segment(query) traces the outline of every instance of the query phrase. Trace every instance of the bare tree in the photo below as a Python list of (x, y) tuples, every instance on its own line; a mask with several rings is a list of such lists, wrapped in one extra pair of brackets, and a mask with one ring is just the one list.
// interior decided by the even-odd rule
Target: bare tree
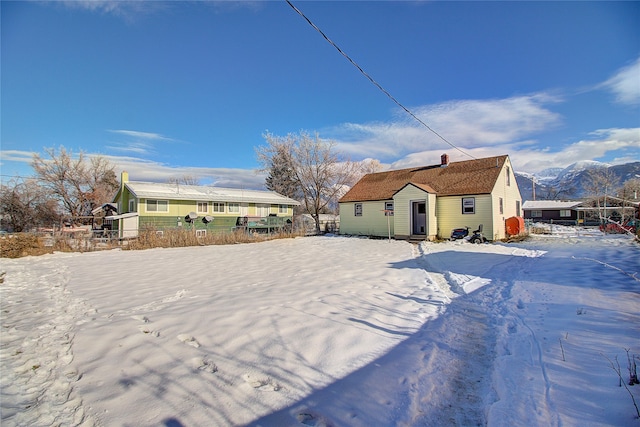
[[(640, 203), (640, 179), (634, 178), (633, 179), (627, 180), (618, 191), (618, 197), (622, 199), (622, 214), (621, 223), (625, 224), (636, 217), (638, 207), (637, 203)], [(640, 231), (640, 227), (636, 224), (636, 239), (638, 239), (638, 234)]]
[(302, 131), (298, 134), (289, 134), (283, 138), (268, 133), (264, 135), (268, 145), (257, 148), (256, 153), (264, 171), (268, 171), (271, 178), (268, 184), (272, 189), (281, 188), (301, 201), (304, 211), (310, 214), (314, 220), (316, 231), (320, 233), (320, 214), (324, 212), (332, 205), (337, 205), (337, 200), (344, 191), (344, 187), (350, 184), (358, 172), (358, 164), (344, 159), (335, 150), (335, 142), (322, 140), (317, 133), (313, 137), (306, 132)]
[[(607, 215), (606, 209), (607, 205), (607, 197), (613, 195), (614, 190), (618, 183), (618, 179), (610, 168), (598, 168), (596, 169), (592, 169), (587, 172), (587, 178), (584, 187), (587, 192), (595, 198), (601, 222), (602, 221), (606, 221)], [(603, 206), (601, 206), (600, 198), (603, 197)]]
[(561, 200), (562, 198), (569, 197), (575, 193), (575, 187), (558, 188), (554, 186), (544, 186), (538, 191), (538, 195), (540, 200)]
[(0, 188), (0, 216), (2, 223), (2, 227), (15, 232), (20, 232), (27, 231), (34, 227), (41, 226), (50, 226), (58, 222), (60, 218), (59, 214), (55, 201), (50, 198), (44, 188), (40, 186), (36, 180), (32, 179), (25, 180), (15, 180), (8, 183)]
[(357, 170), (354, 174), (352, 178), (352, 182), (347, 184), (351, 187), (365, 175), (379, 172), (383, 170), (383, 167), (379, 160), (373, 159), (366, 159), (357, 163)]
[(113, 166), (103, 156), (93, 156), (88, 160), (83, 152), (74, 157), (71, 151), (67, 151), (64, 147), (60, 147), (58, 152), (53, 148), (44, 149), (48, 158), (44, 158), (37, 154), (33, 155), (32, 166), (40, 183), (62, 206), (65, 213), (72, 217), (76, 217), (88, 214), (92, 208), (110, 201), (113, 194), (118, 188), (117, 178)]

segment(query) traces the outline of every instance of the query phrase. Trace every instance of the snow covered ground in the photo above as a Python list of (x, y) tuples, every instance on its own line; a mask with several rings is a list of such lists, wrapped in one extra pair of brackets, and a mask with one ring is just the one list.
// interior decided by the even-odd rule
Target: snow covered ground
[[(310, 237), (243, 245), (65, 254), (1, 260), (5, 283), (0, 284), (1, 425), (5, 426), (93, 425), (106, 426), (478, 426), (640, 426), (630, 393), (622, 386), (609, 362), (619, 360), (623, 376), (628, 379), (626, 348), (640, 356), (640, 247), (625, 236), (609, 236), (583, 230), (557, 228), (551, 236), (536, 237), (524, 243), (475, 245), (461, 242), (411, 244), (407, 242), (336, 237)], [(640, 405), (640, 385), (628, 388)]]

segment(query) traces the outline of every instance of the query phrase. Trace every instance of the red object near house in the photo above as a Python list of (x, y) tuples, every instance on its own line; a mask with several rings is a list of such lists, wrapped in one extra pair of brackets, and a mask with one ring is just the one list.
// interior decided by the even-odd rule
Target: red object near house
[(514, 216), (509, 218), (505, 220), (506, 232), (509, 236), (517, 235), (523, 232), (525, 228), (524, 225), (524, 220), (522, 217), (518, 217)]

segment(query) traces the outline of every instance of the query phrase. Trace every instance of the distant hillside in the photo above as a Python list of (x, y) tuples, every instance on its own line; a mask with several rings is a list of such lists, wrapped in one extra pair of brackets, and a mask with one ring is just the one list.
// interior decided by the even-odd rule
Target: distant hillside
[(536, 174), (515, 173), (517, 181), (523, 200), (533, 200), (533, 190), (532, 179), (535, 179), (536, 185), (535, 191), (537, 200), (550, 199), (575, 199), (587, 196), (584, 189), (589, 171), (595, 168), (608, 168), (618, 179), (618, 187), (628, 180), (635, 178), (640, 179), (640, 162), (636, 162), (613, 166), (608, 164), (594, 161), (581, 161), (573, 164), (564, 169), (556, 168), (547, 169)]

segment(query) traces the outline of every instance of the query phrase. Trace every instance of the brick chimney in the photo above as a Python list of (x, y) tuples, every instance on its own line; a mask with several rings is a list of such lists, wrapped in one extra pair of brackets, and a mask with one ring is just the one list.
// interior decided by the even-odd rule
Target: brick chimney
[(442, 154), (441, 157), (441, 167), (445, 167), (448, 166), (449, 162), (449, 158), (448, 154)]

